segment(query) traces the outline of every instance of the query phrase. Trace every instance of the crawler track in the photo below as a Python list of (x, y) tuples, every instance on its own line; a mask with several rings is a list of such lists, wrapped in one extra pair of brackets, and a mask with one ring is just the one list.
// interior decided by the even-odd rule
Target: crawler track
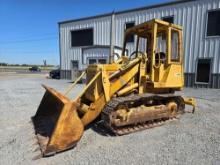
[[(151, 94), (144, 94), (142, 95), (133, 95), (125, 97), (120, 97), (112, 99), (104, 108), (102, 114), (102, 118), (104, 121), (105, 126), (108, 128), (117, 135), (122, 135), (131, 133), (151, 128), (160, 126), (168, 122), (175, 120), (178, 115), (183, 113), (185, 108), (184, 100), (181, 96), (170, 94), (163, 94), (159, 95)], [(122, 121), (116, 124), (114, 122), (115, 118), (115, 112), (119, 109), (117, 108), (121, 106), (125, 106), (129, 109), (134, 109), (142, 105), (149, 106), (156, 106), (161, 105), (161, 107), (165, 107), (165, 108), (162, 109), (158, 111), (153, 111), (149, 112), (149, 115), (141, 116), (141, 118), (137, 118), (137, 120), (130, 122), (132, 121), (125, 121), (127, 122)], [(176, 103), (177, 105), (177, 111), (175, 114), (171, 114), (165, 106), (171, 101)], [(138, 115), (138, 113), (135, 114)]]

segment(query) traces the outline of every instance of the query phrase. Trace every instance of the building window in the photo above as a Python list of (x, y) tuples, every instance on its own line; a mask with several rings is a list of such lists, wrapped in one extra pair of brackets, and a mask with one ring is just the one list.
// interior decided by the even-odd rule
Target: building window
[(71, 45), (72, 47), (79, 46), (89, 46), (93, 45), (93, 29), (82, 29), (84, 30), (79, 30), (71, 31)]
[(177, 31), (172, 30), (171, 37), (171, 61), (176, 62), (180, 62), (179, 49), (180, 49), (179, 46), (180, 46), (179, 41), (179, 35)]
[(71, 60), (72, 65), (72, 69), (74, 69), (78, 70), (79, 65), (77, 60)]
[(107, 60), (102, 58), (90, 58), (89, 60), (89, 64), (106, 64), (107, 62)]
[(170, 23), (174, 23), (174, 16), (170, 16), (166, 17), (163, 17), (162, 20)]
[(211, 63), (211, 59), (198, 59), (197, 66), (196, 81), (196, 82), (201, 83), (209, 83), (210, 77)]
[[(133, 22), (129, 22), (131, 23), (127, 23), (125, 24), (125, 28), (126, 30), (130, 28), (135, 26), (135, 23)], [(132, 43), (134, 42), (134, 35), (129, 35), (131, 36), (127, 36), (126, 41)]]
[(98, 63), (101, 64), (106, 64), (106, 59), (98, 59)]
[(218, 11), (209, 11), (208, 14), (207, 31), (207, 36), (220, 36), (220, 10), (216, 10)]
[(89, 59), (89, 64), (96, 64), (96, 62), (97, 64), (96, 59)]

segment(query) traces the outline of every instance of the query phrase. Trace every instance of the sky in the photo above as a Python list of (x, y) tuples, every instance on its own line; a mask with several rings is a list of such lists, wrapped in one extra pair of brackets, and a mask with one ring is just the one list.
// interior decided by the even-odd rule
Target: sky
[(0, 62), (3, 62), (13, 64), (43, 64), (43, 60), (47, 60), (47, 64), (58, 65), (59, 63), (59, 55), (58, 22), (67, 20), (80, 18), (117, 11), (140, 7), (166, 2), (171, 0), (100, 0), (0, 0)]

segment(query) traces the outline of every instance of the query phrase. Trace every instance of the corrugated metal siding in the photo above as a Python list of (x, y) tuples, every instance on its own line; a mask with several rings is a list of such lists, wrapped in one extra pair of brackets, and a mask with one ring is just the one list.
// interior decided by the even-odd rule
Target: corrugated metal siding
[[(207, 16), (208, 10), (219, 9), (220, 7), (220, 0), (200, 0), (196, 1), (174, 4), (169, 6), (165, 6), (151, 9), (134, 11), (128, 13), (116, 14), (115, 17), (115, 40), (114, 45), (122, 47), (124, 31), (126, 22), (135, 22), (137, 24), (150, 20), (154, 18), (161, 18), (166, 16), (170, 16), (174, 15), (174, 23), (178, 24), (183, 26), (185, 55), (185, 65), (184, 63), (186, 73), (194, 73), (196, 69), (196, 62), (198, 58), (213, 58), (213, 64), (212, 73), (220, 73), (220, 37), (206, 38), (206, 32)], [(60, 24), (60, 33), (61, 65), (61, 69), (66, 70), (70, 70), (70, 60), (79, 60), (79, 64), (82, 64), (81, 57), (82, 51), (80, 47), (76, 48), (71, 48), (70, 43), (70, 31), (76, 29), (80, 29), (94, 27), (94, 45), (110, 45), (110, 34), (111, 16), (106, 16), (108, 17), (103, 17), (94, 19), (90, 19), (71, 23)], [(127, 48), (129, 51), (129, 53), (133, 52), (135, 47), (134, 43), (129, 43)], [(80, 65), (79, 69), (83, 69), (83, 65)], [(193, 77), (188, 79), (193, 80)]]
[[(220, 51), (219, 47), (220, 45), (220, 37), (210, 38), (206, 38), (206, 32), (207, 16), (208, 10), (219, 9), (220, 7), (220, 0), (201, 0), (199, 1), (189, 2), (175, 5), (146, 10), (147, 11), (140, 11), (120, 14), (115, 16), (116, 21), (116, 27), (115, 39), (116, 37), (115, 45), (122, 46), (123, 42), (124, 28), (126, 22), (134, 22), (134, 20), (136, 25), (137, 24), (150, 20), (154, 18), (160, 18), (174, 15), (174, 23), (183, 26), (185, 55), (185, 73), (194, 73), (196, 69), (196, 62), (197, 58), (214, 58), (213, 62), (213, 68), (212, 73), (220, 73), (220, 57), (219, 59)], [(131, 54), (135, 49), (135, 45), (129, 43), (127, 48)]]
[(195, 73), (185, 73), (185, 86), (188, 87), (204, 88), (218, 88), (219, 90), (220, 86), (220, 74), (211, 74), (210, 78), (210, 82), (206, 84), (204, 83), (195, 83), (196, 76)]
[(82, 57), (82, 47), (71, 47), (71, 31), (73, 30), (80, 29), (93, 28), (94, 30), (94, 45), (109, 45), (110, 43), (110, 31), (111, 17), (104, 17), (102, 18), (87, 20), (76, 22), (64, 24), (60, 24), (60, 37), (61, 65), (61, 69), (64, 70), (70, 70), (71, 68), (71, 60), (78, 60), (80, 65), (79, 66), (79, 70), (83, 69), (82, 60), (81, 55)]
[(107, 60), (108, 63), (110, 51), (110, 48), (90, 48), (88, 49), (84, 49), (83, 52), (82, 57), (83, 61), (82, 66), (84, 70), (87, 66), (86, 64), (88, 64), (88, 59), (91, 58), (103, 58)]

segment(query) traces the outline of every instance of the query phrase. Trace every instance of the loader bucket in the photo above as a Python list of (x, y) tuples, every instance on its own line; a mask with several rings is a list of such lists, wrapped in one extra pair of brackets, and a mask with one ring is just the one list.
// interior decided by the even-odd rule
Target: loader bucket
[(36, 113), (32, 118), (35, 130), (35, 134), (36, 134), (43, 156), (48, 156), (53, 155), (58, 152), (66, 150), (75, 146), (80, 139), (83, 133), (84, 127), (80, 119), (77, 114), (76, 103), (72, 102), (66, 97), (53, 89), (46, 86), (42, 85), (46, 90), (42, 100)]

